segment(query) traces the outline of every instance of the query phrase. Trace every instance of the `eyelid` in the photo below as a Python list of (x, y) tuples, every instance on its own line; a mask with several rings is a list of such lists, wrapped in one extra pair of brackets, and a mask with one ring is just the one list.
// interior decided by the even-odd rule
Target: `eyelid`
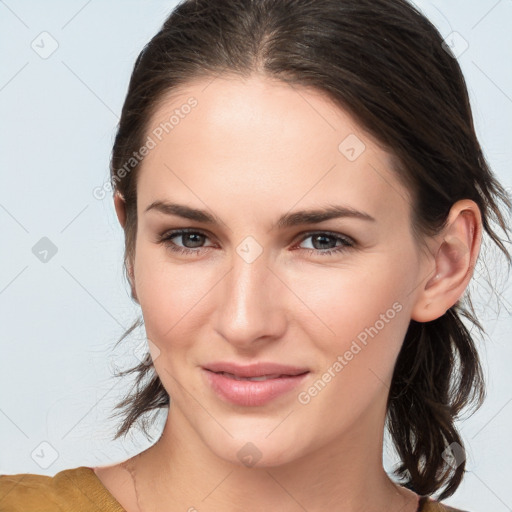
[[(310, 236), (317, 234), (323, 234), (342, 239), (350, 243), (355, 245), (356, 241), (351, 237), (342, 233), (321, 229), (311, 230), (302, 232), (294, 236), (293, 240), (298, 241), (302, 241)], [(215, 238), (212, 234), (207, 231), (200, 228), (176, 228), (174, 229), (167, 230), (158, 236), (158, 241), (175, 235), (177, 236), (182, 233), (198, 233), (210, 239)]]
[(321, 234), (331, 236), (331, 237), (344, 240), (347, 244), (356, 245), (356, 241), (352, 238), (342, 233), (326, 230), (318, 229), (316, 230), (312, 230), (300, 233), (295, 239), (299, 242), (303, 241), (311, 236)]
[[(333, 254), (340, 254), (346, 251), (357, 247), (357, 242), (351, 237), (341, 233), (318, 229), (302, 232), (294, 237), (295, 242), (292, 249), (306, 251), (308, 254), (322, 256), (330, 256)], [(157, 238), (157, 242), (164, 245), (171, 251), (190, 255), (195, 254), (199, 254), (201, 249), (210, 249), (215, 246), (215, 243), (201, 247), (193, 248), (183, 247), (174, 243), (172, 239), (189, 233), (198, 234), (213, 242), (209, 233), (201, 228), (178, 228), (167, 230)], [(336, 240), (341, 240), (343, 245), (328, 249), (303, 248), (298, 247), (302, 242), (315, 235), (325, 235)]]
[[(207, 231), (199, 228), (188, 228), (177, 228), (166, 230), (161, 234), (157, 238), (157, 242), (163, 242), (170, 241), (171, 238), (178, 237), (181, 235), (184, 235), (188, 233), (199, 234), (209, 239), (212, 243), (216, 237)], [(211, 247), (210, 245), (206, 247)]]

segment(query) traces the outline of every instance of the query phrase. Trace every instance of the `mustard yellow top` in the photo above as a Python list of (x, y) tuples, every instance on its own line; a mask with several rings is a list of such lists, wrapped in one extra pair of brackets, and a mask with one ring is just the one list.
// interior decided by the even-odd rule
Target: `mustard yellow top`
[[(126, 512), (104, 486), (91, 468), (82, 466), (74, 469), (63, 470), (52, 477), (48, 476), (32, 474), (0, 475), (0, 512)], [(424, 495), (420, 500), (418, 512), (467, 512), (447, 506)]]
[(52, 477), (48, 476), (32, 474), (0, 475), (0, 512), (118, 512), (125, 512), (121, 506), (103, 485), (92, 469), (88, 467), (80, 467), (61, 471)]

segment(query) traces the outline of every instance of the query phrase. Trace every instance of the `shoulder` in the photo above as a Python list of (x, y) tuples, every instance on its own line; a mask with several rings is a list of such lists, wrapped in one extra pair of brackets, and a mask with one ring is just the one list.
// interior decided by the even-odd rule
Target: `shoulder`
[(423, 498), (423, 505), (419, 510), (422, 512), (471, 512), (469, 511), (451, 507), (441, 502), (439, 502), (431, 498)]
[(72, 512), (79, 511), (84, 512), (102, 510), (106, 512), (124, 512), (120, 506), (102, 485), (91, 468), (85, 467), (79, 467), (73, 469), (63, 470), (52, 477), (43, 475), (31, 474), (0, 475), (0, 512), (52, 512), (61, 511)]

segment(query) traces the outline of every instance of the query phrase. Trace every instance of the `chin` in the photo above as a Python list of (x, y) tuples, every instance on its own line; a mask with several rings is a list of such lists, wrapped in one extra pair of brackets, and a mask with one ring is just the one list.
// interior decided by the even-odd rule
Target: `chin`
[(218, 444), (219, 438), (215, 439), (213, 444), (209, 444), (210, 450), (216, 455), (227, 462), (242, 467), (253, 468), (267, 468), (279, 466), (293, 461), (301, 455), (300, 449), (290, 436), (280, 436), (276, 434), (273, 439), (267, 438), (267, 433), (259, 435), (253, 432), (252, 435), (245, 436), (238, 436), (234, 438), (227, 436), (229, 439), (224, 438), (226, 442), (222, 445)]

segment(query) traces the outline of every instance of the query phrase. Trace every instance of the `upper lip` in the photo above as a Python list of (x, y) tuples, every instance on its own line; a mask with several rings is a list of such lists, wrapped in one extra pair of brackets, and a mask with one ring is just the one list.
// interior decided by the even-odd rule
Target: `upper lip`
[(271, 375), (286, 375), (293, 376), (305, 373), (309, 371), (307, 368), (292, 366), (269, 362), (258, 362), (247, 365), (241, 365), (230, 362), (213, 362), (203, 366), (203, 368), (217, 373), (224, 372), (232, 374), (238, 377), (257, 377)]

